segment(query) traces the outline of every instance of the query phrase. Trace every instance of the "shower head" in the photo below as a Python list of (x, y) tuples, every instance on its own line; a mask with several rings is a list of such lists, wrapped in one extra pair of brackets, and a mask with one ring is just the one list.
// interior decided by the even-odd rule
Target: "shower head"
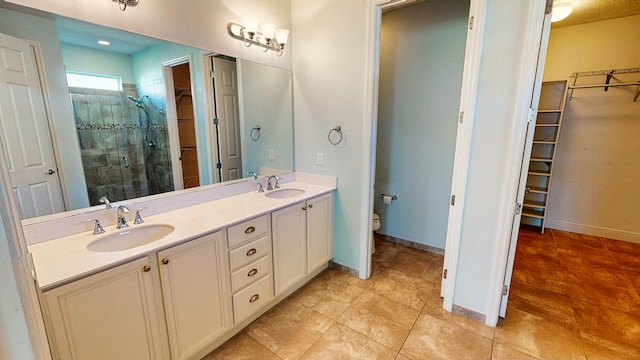
[(128, 94), (127, 98), (135, 103), (135, 106), (139, 108), (142, 108), (144, 104), (143, 101), (144, 98), (147, 97), (146, 95), (141, 98), (134, 98), (133, 96), (129, 95)]

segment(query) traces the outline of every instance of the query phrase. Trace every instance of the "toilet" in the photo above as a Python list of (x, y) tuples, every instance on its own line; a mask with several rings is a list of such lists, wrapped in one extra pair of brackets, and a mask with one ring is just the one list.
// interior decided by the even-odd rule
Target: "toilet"
[(372, 229), (370, 245), (371, 250), (371, 254), (375, 253), (375, 242), (373, 234), (373, 232), (377, 231), (380, 227), (381, 226), (380, 222), (380, 218), (378, 214), (373, 213), (372, 218)]

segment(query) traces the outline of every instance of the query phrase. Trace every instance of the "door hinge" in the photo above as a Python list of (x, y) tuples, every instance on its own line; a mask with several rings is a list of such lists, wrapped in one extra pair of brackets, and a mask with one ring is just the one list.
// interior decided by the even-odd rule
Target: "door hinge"
[(532, 108), (530, 108), (529, 111), (528, 119), (528, 123), (531, 123), (535, 121), (536, 117), (536, 111)]
[(451, 205), (454, 206), (455, 206), (455, 195), (452, 195), (451, 198)]
[(469, 22), (469, 30), (473, 30), (474, 20), (474, 16), (471, 16)]
[(461, 111), (459, 114), (459, 123), (462, 124), (464, 120), (464, 111)]
[(213, 121), (214, 125), (219, 125), (219, 120), (218, 118), (214, 118)]
[(446, 279), (447, 279), (447, 275), (448, 271), (447, 269), (444, 269), (443, 274), (443, 278)]
[(522, 211), (522, 205), (521, 203), (517, 203), (515, 204), (514, 215), (520, 215)]
[(547, 0), (545, 12), (545, 15), (551, 14), (552, 12), (554, 0)]
[(507, 285), (503, 285), (502, 295), (505, 296), (508, 294), (509, 287)]
[(213, 70), (211, 71), (210, 72), (210, 76), (211, 78), (215, 78), (215, 71)]
[(219, 161), (217, 164), (216, 162), (216, 167), (217, 169), (221, 169), (222, 167), (222, 165)]

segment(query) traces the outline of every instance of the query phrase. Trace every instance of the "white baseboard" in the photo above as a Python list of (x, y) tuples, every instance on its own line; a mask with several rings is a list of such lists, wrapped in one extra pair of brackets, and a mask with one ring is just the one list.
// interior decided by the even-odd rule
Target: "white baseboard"
[(640, 233), (622, 230), (601, 227), (589, 225), (579, 224), (568, 222), (548, 219), (545, 227), (548, 228), (572, 232), (589, 235), (602, 237), (636, 243), (640, 243)]

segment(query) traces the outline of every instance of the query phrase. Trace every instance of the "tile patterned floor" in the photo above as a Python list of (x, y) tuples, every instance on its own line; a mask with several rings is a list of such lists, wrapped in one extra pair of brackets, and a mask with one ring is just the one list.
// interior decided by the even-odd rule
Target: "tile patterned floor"
[(372, 278), (365, 281), (329, 269), (261, 317), (204, 359), (395, 359), (399, 360), (444, 359), (590, 359), (640, 359), (640, 245), (549, 229), (544, 235), (528, 230), (522, 230), (519, 238), (507, 317), (501, 320), (495, 329), (443, 310), (439, 291), (443, 257), (376, 239), (377, 250), (373, 258)]

